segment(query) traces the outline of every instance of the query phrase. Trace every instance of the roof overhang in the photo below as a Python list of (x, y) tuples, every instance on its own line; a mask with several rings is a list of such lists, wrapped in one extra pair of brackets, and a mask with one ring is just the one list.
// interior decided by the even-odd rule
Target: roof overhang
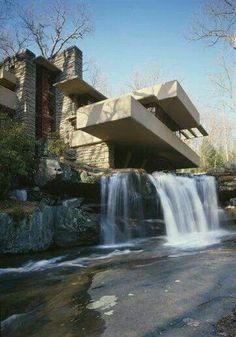
[(187, 129), (197, 127), (200, 123), (200, 117), (199, 113), (178, 81), (174, 80), (163, 84), (160, 84), (134, 91), (131, 94), (135, 99), (139, 101), (143, 104), (148, 104), (154, 102), (161, 106), (161, 107), (169, 116), (173, 120), (179, 125), (179, 130), (183, 129)]
[(98, 101), (102, 101), (108, 98), (105, 96), (90, 85), (78, 76), (71, 78), (70, 79), (55, 83), (54, 85), (59, 89), (66, 95), (68, 96), (72, 95), (76, 95), (78, 96), (87, 94), (94, 98)]
[(147, 146), (157, 150), (159, 155), (170, 160), (176, 168), (198, 167), (199, 163), (199, 159), (198, 155), (159, 120), (146, 109), (143, 105), (130, 95), (126, 95), (115, 99), (111, 99), (83, 107), (77, 110), (77, 128), (86, 132), (104, 141), (112, 141), (121, 144), (140, 146)]

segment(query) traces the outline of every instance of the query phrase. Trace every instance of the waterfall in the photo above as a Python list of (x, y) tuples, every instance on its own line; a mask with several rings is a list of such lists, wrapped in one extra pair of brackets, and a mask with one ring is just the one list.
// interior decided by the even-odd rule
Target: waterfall
[(143, 217), (143, 205), (141, 187), (142, 189), (140, 175), (133, 171), (128, 172), (117, 172), (110, 176), (106, 176), (102, 177), (101, 184), (102, 205), (101, 210), (101, 237), (104, 245), (111, 245), (122, 242), (126, 242), (132, 238), (133, 236), (140, 237), (144, 235)]
[[(147, 231), (147, 218), (146, 205), (152, 202), (147, 197), (148, 193), (152, 195), (156, 207), (151, 207), (153, 220), (160, 219), (160, 204), (161, 206), (161, 214), (164, 218), (165, 228), (168, 244), (174, 244), (189, 241), (193, 235), (195, 239), (204, 238), (219, 229), (219, 214), (215, 181), (214, 177), (204, 175), (194, 176), (184, 176), (167, 173), (155, 172), (151, 175), (134, 171), (127, 172), (117, 172), (109, 176), (103, 176), (101, 183), (102, 204), (101, 219), (101, 235), (103, 244), (110, 245), (129, 241), (130, 239), (144, 237)], [(148, 181), (151, 186), (147, 192)]]
[(166, 229), (167, 237), (170, 244), (180, 243), (186, 240), (191, 240), (193, 237), (198, 240), (205, 240), (206, 236), (212, 231), (219, 229), (219, 218), (217, 197), (215, 180), (214, 177), (204, 175), (198, 176), (177, 176), (172, 174), (168, 174), (155, 172), (150, 177), (156, 189), (156, 192), (161, 201)]

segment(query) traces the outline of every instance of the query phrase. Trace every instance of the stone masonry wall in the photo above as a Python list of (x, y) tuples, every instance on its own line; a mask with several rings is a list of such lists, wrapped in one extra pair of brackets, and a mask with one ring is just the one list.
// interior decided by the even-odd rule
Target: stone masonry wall
[(76, 151), (76, 158), (77, 162), (82, 164), (86, 164), (100, 168), (113, 168), (114, 166), (114, 149), (112, 145), (112, 144), (111, 144), (103, 142), (95, 144), (82, 146), (77, 148)]
[[(77, 47), (73, 46), (74, 47), (69, 48), (58, 55), (54, 57), (55, 58), (49, 61), (53, 62), (62, 71), (57, 77), (56, 81), (62, 81), (71, 78), (75, 76), (82, 76), (82, 53)], [(65, 141), (69, 143), (72, 134), (73, 128), (71, 124), (65, 119), (69, 116), (75, 114), (76, 110), (76, 105), (71, 98), (66, 96), (59, 90), (55, 89), (56, 90), (55, 94), (56, 102), (56, 128), (59, 129), (60, 134)]]
[(6, 60), (2, 66), (8, 70), (10, 70), (14, 73), (18, 80), (18, 82), (15, 90), (17, 97), (16, 116), (25, 123), (30, 133), (33, 137), (35, 134), (35, 103), (36, 81), (36, 65), (31, 60), (36, 56), (28, 50), (24, 50), (18, 53), (15, 57)]

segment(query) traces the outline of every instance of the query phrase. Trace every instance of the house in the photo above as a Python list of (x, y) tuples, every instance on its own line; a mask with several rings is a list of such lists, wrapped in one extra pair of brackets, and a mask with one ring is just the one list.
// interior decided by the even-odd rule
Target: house
[(186, 139), (194, 138), (208, 135), (201, 124), (199, 113), (180, 84), (176, 80), (141, 89), (116, 98), (108, 98), (84, 81), (82, 77), (82, 53), (77, 47), (73, 46), (50, 59), (46, 59), (41, 56), (36, 57), (30, 50), (22, 50), (14, 56), (3, 61), (0, 67), (0, 114), (11, 114), (25, 123), (30, 133), (40, 140), (48, 138), (52, 132), (58, 130), (61, 136), (75, 152), (75, 159), (80, 163), (103, 168), (143, 168), (149, 171), (167, 169), (190, 168), (199, 166), (199, 157), (186, 143)]

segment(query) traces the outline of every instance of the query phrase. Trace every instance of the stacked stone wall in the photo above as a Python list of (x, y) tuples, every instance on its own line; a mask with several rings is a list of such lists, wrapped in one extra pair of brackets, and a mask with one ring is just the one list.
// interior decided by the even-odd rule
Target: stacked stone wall
[(10, 71), (14, 73), (18, 80), (18, 82), (15, 91), (17, 96), (16, 113), (16, 117), (23, 122), (24, 122), (30, 133), (33, 137), (35, 134), (35, 111), (36, 107), (35, 104), (36, 82), (36, 66), (32, 61), (35, 56), (33, 53), (28, 50), (23, 51), (18, 53), (15, 57), (7, 59), (5, 61), (1, 66)]
[(76, 151), (76, 158), (77, 162), (82, 164), (86, 164), (100, 168), (113, 168), (114, 166), (114, 149), (112, 145), (112, 144), (111, 144), (103, 142), (100, 143), (82, 146), (77, 148)]
[[(53, 58), (51, 61), (62, 71), (57, 77), (56, 82), (66, 80), (75, 76), (80, 76), (82, 79), (82, 53), (77, 47), (73, 46), (74, 47), (69, 48)], [(55, 90), (56, 106), (56, 127), (59, 131), (61, 136), (66, 142), (70, 142), (72, 134), (74, 129), (70, 122), (66, 118), (76, 113), (76, 105), (70, 97), (64, 95), (61, 91), (56, 88)]]

